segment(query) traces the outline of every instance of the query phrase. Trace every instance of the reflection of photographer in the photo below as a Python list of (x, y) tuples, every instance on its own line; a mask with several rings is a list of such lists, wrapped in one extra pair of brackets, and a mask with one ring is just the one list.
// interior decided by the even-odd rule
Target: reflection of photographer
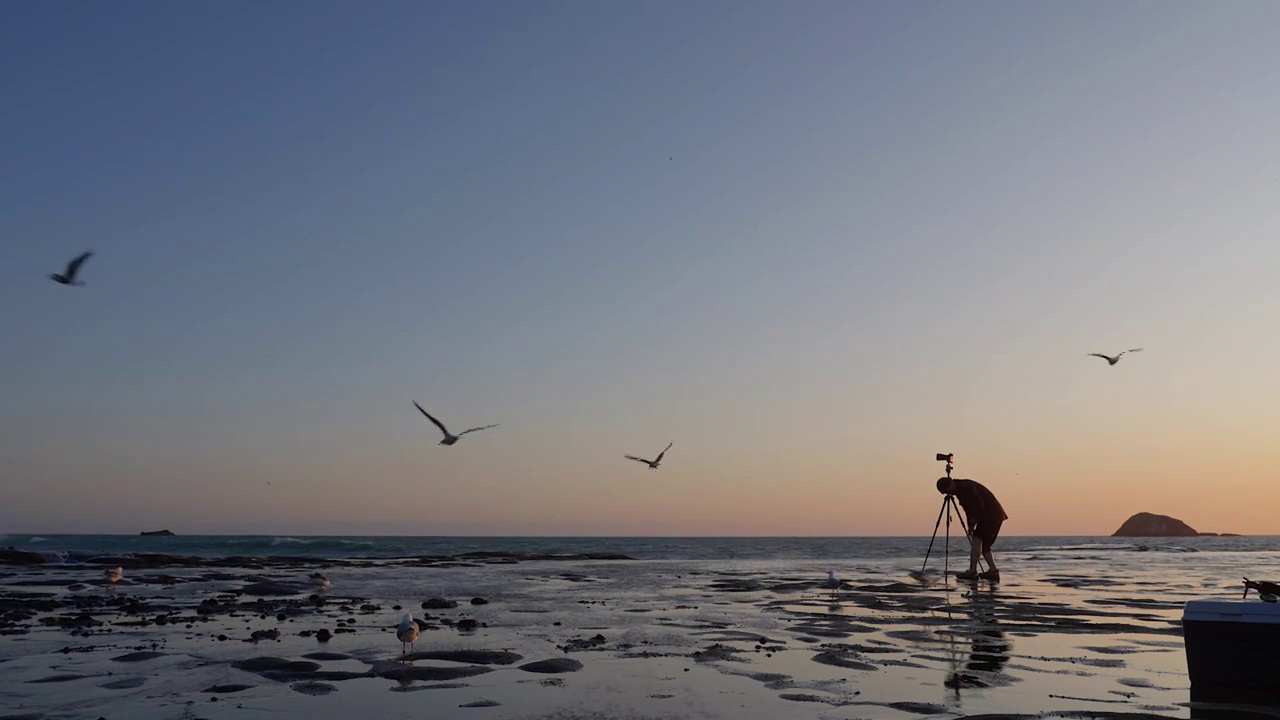
[[(955, 497), (963, 509), (968, 521), (972, 545), (969, 568), (966, 572), (957, 574), (958, 580), (971, 580), (984, 579), (999, 583), (1000, 575), (990, 549), (999, 535), (1002, 524), (1008, 517), (994, 494), (980, 483), (967, 479), (953, 479), (948, 476), (937, 480), (938, 492)], [(977, 573), (979, 557), (984, 557), (990, 569), (982, 574)]]
[(992, 685), (994, 677), (1000, 674), (1010, 658), (1010, 643), (999, 629), (994, 618), (984, 618), (985, 613), (977, 612), (974, 617), (985, 628), (975, 632), (972, 639), (972, 651), (963, 671), (956, 669), (946, 679), (943, 684), (949, 688), (984, 688)]

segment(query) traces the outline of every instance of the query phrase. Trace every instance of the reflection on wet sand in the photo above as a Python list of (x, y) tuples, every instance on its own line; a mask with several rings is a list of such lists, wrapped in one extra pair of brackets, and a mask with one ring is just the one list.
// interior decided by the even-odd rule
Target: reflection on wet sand
[(954, 669), (948, 673), (944, 685), (955, 690), (957, 698), (961, 688), (985, 688), (1009, 683), (1009, 679), (1002, 677), (1003, 667), (1009, 662), (1012, 644), (1006, 637), (985, 599), (975, 595), (971, 598), (972, 618), (971, 626), (968, 630), (971, 637), (971, 651), (962, 669)]
[[(345, 568), (340, 595), (314, 595), (287, 582), (310, 567), (165, 568), (163, 574), (134, 572), (116, 600), (83, 583), (77, 567), (6, 567), (0, 578), (0, 635), (15, 635), (0, 646), (5, 703), (44, 717), (78, 717), (86, 701), (99, 702), (95, 716), (172, 720), (187, 703), (224, 695), (279, 720), (315, 720), (313, 694), (325, 691), (329, 716), (412, 716), (429, 696), (435, 718), (464, 720), (497, 702), (509, 718), (564, 717), (568, 709), (589, 715), (750, 720), (849, 718), (899, 720), (927, 716), (1133, 720), (1150, 717), (1261, 720), (1246, 709), (1190, 705), (1179, 618), (1183, 601), (1235, 589), (1242, 567), (1260, 559), (1226, 557), (1195, 566), (1148, 551), (1140, 562), (1117, 558), (1099, 563), (1011, 555), (1004, 585), (957, 589), (906, 582), (909, 570), (889, 561), (836, 564), (840, 587), (832, 594), (826, 564), (785, 561), (533, 561), (472, 565)], [(424, 617), (419, 652), (402, 657), (394, 634), (397, 618), (420, 607)]]

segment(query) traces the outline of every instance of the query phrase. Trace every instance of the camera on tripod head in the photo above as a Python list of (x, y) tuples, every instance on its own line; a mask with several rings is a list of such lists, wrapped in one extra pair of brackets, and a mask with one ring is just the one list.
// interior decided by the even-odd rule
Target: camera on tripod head
[(937, 461), (946, 463), (946, 477), (950, 479), (953, 468), (953, 458), (955, 456), (951, 453), (936, 453), (936, 459)]

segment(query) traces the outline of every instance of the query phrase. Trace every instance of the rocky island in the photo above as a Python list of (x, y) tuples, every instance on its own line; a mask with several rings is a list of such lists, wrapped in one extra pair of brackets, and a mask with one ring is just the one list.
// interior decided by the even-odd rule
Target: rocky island
[(174, 537), (175, 533), (167, 529), (152, 531), (145, 531), (141, 532), (141, 536), (153, 536)]
[(1218, 536), (1228, 537), (1236, 535), (1227, 533), (1201, 533), (1192, 528), (1183, 521), (1167, 516), (1143, 512), (1134, 515), (1124, 522), (1111, 537), (1185, 537)]

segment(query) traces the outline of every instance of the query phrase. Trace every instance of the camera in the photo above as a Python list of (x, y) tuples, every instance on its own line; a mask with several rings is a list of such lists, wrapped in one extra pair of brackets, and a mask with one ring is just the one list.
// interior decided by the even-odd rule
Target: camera
[(951, 463), (953, 458), (953, 454), (949, 453), (945, 454), (941, 453), (936, 453), (936, 461), (943, 462)]

